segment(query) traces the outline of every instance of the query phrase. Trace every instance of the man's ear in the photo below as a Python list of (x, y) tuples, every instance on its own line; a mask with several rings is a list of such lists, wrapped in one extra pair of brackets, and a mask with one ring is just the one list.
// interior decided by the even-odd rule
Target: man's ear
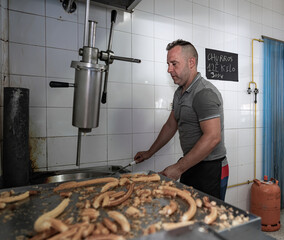
[(196, 59), (192, 57), (188, 59), (188, 63), (190, 68), (194, 68), (196, 65)]

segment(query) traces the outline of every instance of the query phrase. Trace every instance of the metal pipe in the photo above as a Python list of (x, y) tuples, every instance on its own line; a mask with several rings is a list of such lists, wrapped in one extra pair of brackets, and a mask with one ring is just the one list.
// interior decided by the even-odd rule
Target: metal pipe
[(87, 21), (89, 22), (89, 27), (88, 42), (88, 47), (95, 48), (95, 44), (96, 28), (97, 22), (93, 21), (89, 21), (91, 20)]
[(252, 183), (253, 181), (248, 180), (247, 182), (240, 183), (231, 185), (226, 188), (230, 188), (243, 185)]
[[(254, 123), (254, 179), (256, 179), (256, 105), (257, 107), (256, 102), (255, 100)], [(252, 81), (249, 82), (249, 90), (250, 88), (250, 84), (254, 84), (255, 85), (255, 89), (257, 89), (257, 85), (255, 81), (254, 83), (254, 70), (253, 66), (254, 66), (253, 60), (254, 52), (253, 45), (253, 41), (264, 42), (263, 40), (259, 39), (252, 39)], [(240, 183), (231, 185), (226, 188), (230, 188), (242, 185), (248, 184), (253, 182), (252, 180), (248, 180), (247, 182)]]
[(80, 166), (80, 162), (81, 150), (81, 134), (82, 136), (80, 128), (78, 128), (77, 144), (77, 149), (76, 162), (76, 166)]
[(88, 45), (88, 28), (89, 14), (90, 0), (86, 0), (85, 16), (84, 29), (84, 42), (83, 40), (84, 46), (86, 46)]

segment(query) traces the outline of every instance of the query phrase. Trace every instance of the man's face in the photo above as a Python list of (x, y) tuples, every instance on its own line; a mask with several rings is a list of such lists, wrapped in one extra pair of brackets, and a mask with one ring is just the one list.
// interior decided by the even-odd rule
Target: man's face
[(190, 74), (190, 69), (188, 65), (188, 63), (182, 53), (182, 48), (179, 46), (175, 46), (175, 47), (168, 51), (167, 58), (168, 69), (168, 73), (170, 73), (172, 78), (174, 81), (174, 83), (180, 86), (184, 86), (187, 82), (189, 78)]

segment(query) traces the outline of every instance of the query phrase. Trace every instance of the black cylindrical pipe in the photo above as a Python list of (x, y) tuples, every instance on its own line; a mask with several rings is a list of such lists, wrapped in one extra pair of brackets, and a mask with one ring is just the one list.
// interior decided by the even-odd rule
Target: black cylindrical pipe
[(12, 187), (23, 186), (29, 184), (30, 163), (29, 154), (29, 89), (21, 88), (6, 87), (4, 90), (4, 108), (3, 131), (3, 173), (4, 187)]

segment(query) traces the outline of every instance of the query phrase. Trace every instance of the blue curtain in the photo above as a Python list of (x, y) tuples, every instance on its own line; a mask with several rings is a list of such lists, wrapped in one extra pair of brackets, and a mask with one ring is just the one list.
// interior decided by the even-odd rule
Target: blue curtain
[(263, 84), (264, 91), (263, 102), (264, 100), (263, 119), (263, 175), (268, 175), (269, 180), (271, 177), (278, 180), (281, 191), (281, 208), (284, 208), (284, 134), (284, 42), (273, 40), (268, 38), (264, 38), (264, 86)]

